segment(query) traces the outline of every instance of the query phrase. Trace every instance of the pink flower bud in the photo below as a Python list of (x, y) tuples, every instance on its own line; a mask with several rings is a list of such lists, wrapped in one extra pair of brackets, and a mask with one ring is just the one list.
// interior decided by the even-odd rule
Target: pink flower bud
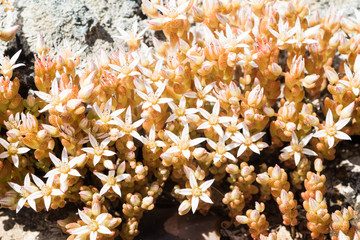
[(269, 176), (265, 171), (264, 173), (258, 174), (256, 180), (258, 183), (264, 185), (262, 184), (267, 184), (269, 181)]
[(43, 54), (41, 53), (46, 53), (46, 47), (45, 42), (42, 35), (40, 31), (38, 31), (36, 45), (36, 50), (39, 55)]
[(132, 195), (130, 199), (130, 204), (134, 206), (140, 206), (141, 202), (141, 200), (138, 195)]
[(249, 221), (248, 217), (247, 217), (243, 215), (240, 215), (236, 216), (236, 221), (240, 223), (241, 224), (247, 224)]
[(115, 164), (110, 160), (105, 160), (104, 163), (104, 167), (110, 170), (115, 170)]
[(299, 78), (302, 74), (304, 71), (305, 66), (305, 62), (302, 56), (300, 55), (297, 59), (296, 56), (293, 58), (290, 70), (290, 72), (295, 78)]
[(13, 26), (5, 29), (1, 31), (0, 35), (0, 39), (3, 41), (9, 41), (13, 39), (16, 33), (16, 32), (19, 27), (19, 25), (15, 25), (17, 26)]
[(272, 63), (269, 67), (270, 72), (274, 75), (277, 76), (279, 76), (282, 72), (282, 68), (276, 63)]
[(348, 105), (348, 106), (343, 109), (342, 110), (339, 115), (340, 115), (340, 119), (343, 119), (350, 118), (352, 114), (355, 104), (355, 102), (352, 102), (352, 103)]
[(314, 167), (317, 172), (320, 172), (324, 170), (322, 169), (324, 169), (322, 160), (319, 158), (317, 158), (314, 163)]
[(55, 136), (59, 134), (59, 132), (58, 128), (52, 126), (47, 124), (41, 124), (41, 127), (45, 129), (47, 133), (48, 133), (53, 136)]
[(309, 206), (311, 211), (316, 212), (317, 212), (317, 211), (319, 208), (319, 203), (312, 198), (310, 198), (309, 201)]
[(44, 140), (47, 136), (47, 131), (45, 130), (41, 130), (37, 133), (37, 137), (42, 140)]
[(258, 211), (254, 210), (250, 213), (250, 219), (253, 221), (257, 222), (258, 221), (260, 217), (260, 213)]
[(87, 118), (84, 118), (80, 121), (79, 126), (81, 129), (87, 129), (88, 125), (89, 122)]
[(90, 84), (84, 87), (82, 87), (78, 93), (78, 98), (81, 99), (85, 100), (89, 98), (91, 95), (95, 86), (94, 84)]
[(180, 205), (178, 209), (179, 216), (180, 214), (181, 216), (184, 215), (189, 212), (191, 208), (191, 204), (189, 200), (184, 200)]
[(276, 164), (274, 168), (273, 169), (272, 174), (271, 172), (271, 177), (275, 179), (279, 179), (281, 176), (281, 168)]
[(252, 171), (250, 167), (248, 166), (246, 166), (242, 168), (241, 170), (241, 174), (243, 177), (247, 177), (250, 173), (251, 174)]

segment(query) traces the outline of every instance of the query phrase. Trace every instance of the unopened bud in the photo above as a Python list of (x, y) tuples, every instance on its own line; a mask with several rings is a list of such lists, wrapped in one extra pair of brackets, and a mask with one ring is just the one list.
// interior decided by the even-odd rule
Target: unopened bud
[(105, 160), (104, 163), (104, 167), (110, 170), (115, 170), (115, 164), (110, 160)]
[(52, 126), (47, 124), (41, 124), (41, 125), (46, 131), (48, 133), (53, 136), (57, 136), (59, 133), (59, 132), (58, 128)]
[(36, 100), (34, 96), (32, 95), (28, 95), (27, 99), (26, 100), (27, 105), (31, 108), (35, 106), (36, 102)]
[(202, 21), (204, 17), (204, 13), (202, 9), (198, 7), (194, 6), (192, 6), (192, 12), (194, 19), (194, 21), (200, 22)]
[(241, 224), (247, 224), (249, 221), (248, 217), (247, 217), (243, 215), (239, 215), (237, 216), (236, 217), (236, 221)]
[(81, 99), (85, 100), (89, 98), (91, 95), (95, 86), (94, 84), (90, 84), (84, 87), (82, 87), (78, 93), (78, 98)]
[(282, 73), (282, 69), (281, 66), (276, 63), (271, 63), (273, 64), (269, 65), (269, 67), (268, 67), (270, 71), (274, 76), (278, 76)]
[(324, 168), (322, 160), (319, 158), (317, 158), (314, 163), (314, 167), (317, 172), (319, 172), (323, 171)]
[(341, 33), (336, 33), (330, 38), (329, 42), (329, 46), (335, 49), (339, 46), (340, 42), (340, 39)]
[(265, 116), (272, 117), (273, 117), (275, 113), (273, 109), (274, 108), (268, 107), (263, 107), (263, 112), (267, 115)]
[(186, 214), (190, 211), (191, 207), (191, 204), (189, 200), (184, 200), (180, 205), (178, 209), (179, 216), (180, 214), (181, 216)]
[(134, 142), (132, 141), (127, 141), (126, 143), (126, 147), (130, 150), (134, 148)]
[(258, 211), (254, 210), (250, 213), (250, 219), (253, 221), (257, 222), (258, 221), (260, 217), (260, 213)]
[(140, 206), (141, 202), (141, 201), (138, 195), (132, 195), (130, 199), (130, 201), (131, 205), (136, 206)]
[(239, 171), (239, 167), (235, 164), (228, 164), (226, 168), (226, 172), (230, 174), (237, 174)]
[(36, 50), (39, 55), (46, 54), (47, 50), (45, 43), (45, 42), (42, 35), (40, 31), (38, 31), (36, 45)]
[(339, 76), (338, 75), (334, 69), (328, 66), (326, 67), (324, 67), (325, 73), (327, 78), (330, 83), (330, 84), (334, 84), (339, 80)]
[(269, 177), (268, 173), (264, 172), (265, 173), (258, 174), (256, 180), (258, 183), (264, 185), (262, 184), (267, 184), (269, 181)]
[(47, 135), (47, 131), (45, 130), (41, 130), (37, 133), (37, 137), (42, 140), (44, 140), (45, 139)]
[(88, 124), (89, 122), (87, 118), (84, 118), (80, 121), (79, 126), (81, 129), (87, 129), (88, 128)]
[(343, 119), (350, 118), (352, 114), (355, 104), (355, 102), (352, 102), (352, 103), (348, 105), (348, 106), (341, 110), (340, 114), (338, 115), (340, 115), (340, 119)]
[(19, 27), (19, 25), (15, 25), (17, 26), (13, 26), (5, 29), (1, 31), (0, 35), (0, 39), (3, 41), (9, 41), (13, 39), (15, 35), (17, 30)]
[(276, 164), (274, 168), (273, 169), (272, 174), (271, 172), (271, 177), (275, 179), (279, 179), (281, 175), (281, 168)]

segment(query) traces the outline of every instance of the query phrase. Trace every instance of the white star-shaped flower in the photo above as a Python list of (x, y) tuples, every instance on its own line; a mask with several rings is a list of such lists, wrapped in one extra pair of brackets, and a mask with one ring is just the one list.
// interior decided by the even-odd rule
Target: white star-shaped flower
[(166, 122), (171, 122), (177, 119), (181, 120), (185, 125), (187, 122), (187, 120), (186, 115), (198, 113), (198, 110), (194, 108), (186, 108), (186, 99), (183, 95), (181, 98), (178, 107), (174, 102), (170, 102), (168, 103), (173, 112), (169, 117)]
[(344, 64), (345, 73), (347, 78), (348, 78), (348, 81), (344, 80), (339, 80), (340, 83), (348, 87), (351, 87), (352, 91), (357, 98), (359, 96), (360, 88), (360, 72), (355, 72), (357, 73), (353, 74), (347, 64)]
[(230, 137), (235, 135), (236, 133), (240, 133), (239, 130), (243, 128), (243, 126), (244, 122), (242, 122), (238, 123), (239, 118), (238, 116), (234, 114), (229, 122), (223, 123), (223, 124), (226, 128), (225, 135), (225, 139), (231, 138)]
[(188, 92), (184, 94), (184, 96), (189, 98), (193, 98), (197, 99), (196, 103), (196, 107), (199, 108), (203, 105), (204, 101), (212, 102), (216, 102), (216, 98), (213, 96), (209, 94), (213, 88), (216, 83), (214, 81), (203, 88), (198, 77), (195, 74), (194, 79), (194, 81), (195, 87), (197, 91), (195, 92)]
[(175, 191), (178, 195), (179, 194), (187, 196), (191, 196), (191, 203), (192, 211), (194, 214), (199, 204), (199, 200), (201, 199), (203, 201), (207, 203), (213, 204), (212, 200), (210, 198), (206, 193), (206, 190), (213, 184), (214, 180), (214, 179), (206, 181), (199, 186), (196, 179), (193, 171), (189, 171), (189, 177), (190, 187), (192, 188), (178, 189)]
[(135, 54), (129, 55), (133, 57), (133, 59), (130, 64), (128, 62), (130, 61), (126, 61), (125, 54), (122, 50), (120, 50), (118, 56), (120, 62), (120, 66), (113, 64), (108, 64), (111, 68), (119, 73), (117, 77), (118, 78), (120, 79), (126, 77), (133, 77), (141, 74), (137, 71), (135, 69), (140, 60), (139, 56), (135, 56)]
[(106, 103), (103, 111), (100, 109), (96, 102), (94, 103), (93, 108), (96, 113), (100, 119), (95, 122), (100, 125), (105, 124), (116, 124), (116, 121), (114, 121), (114, 117), (116, 117), (122, 113), (125, 109), (119, 109), (111, 113), (112, 99), (111, 97)]
[(222, 124), (230, 121), (229, 117), (219, 117), (220, 109), (220, 103), (221, 102), (217, 101), (215, 103), (211, 114), (206, 111), (205, 109), (201, 108), (198, 109), (201, 114), (206, 120), (206, 121), (201, 124), (197, 129), (207, 129), (212, 127), (218, 134), (219, 136), (223, 136), (224, 134), (224, 132), (220, 124)]
[(46, 173), (45, 178), (52, 177), (57, 176), (55, 175), (60, 175), (60, 186), (61, 184), (60, 190), (65, 191), (67, 186), (65, 181), (67, 180), (68, 176), (69, 175), (74, 176), (81, 177), (81, 175), (75, 168), (74, 170), (75, 165), (79, 162), (83, 162), (85, 160), (86, 154), (83, 154), (77, 157), (72, 158), (72, 160), (68, 161), (68, 154), (66, 148), (64, 148), (62, 152), (62, 155), (61, 160), (51, 153), (49, 153), (50, 158), (53, 163), (54, 163), (55, 167), (55, 168), (51, 170)]
[(136, 93), (144, 100), (142, 103), (142, 109), (146, 109), (150, 107), (159, 112), (161, 112), (161, 109), (159, 104), (169, 103), (169, 102), (173, 101), (172, 98), (160, 98), (166, 87), (168, 83), (168, 80), (165, 80), (164, 83), (159, 86), (155, 93), (154, 92), (151, 86), (150, 86), (146, 81), (144, 85), (146, 89), (147, 93), (147, 94), (144, 93), (136, 89), (135, 90)]
[(207, 139), (205, 138), (199, 138), (193, 139), (191, 140), (189, 136), (189, 127), (187, 123), (184, 127), (180, 138), (173, 133), (167, 130), (165, 132), (166, 135), (174, 142), (175, 146), (169, 148), (166, 152), (167, 153), (176, 153), (180, 152), (187, 159), (189, 159), (191, 154), (189, 148), (198, 144), (199, 144)]
[(116, 154), (115, 152), (108, 150), (105, 149), (110, 142), (111, 140), (109, 137), (103, 140), (99, 146), (99, 144), (95, 138), (91, 133), (89, 133), (89, 137), (90, 141), (92, 147), (87, 147), (80, 149), (90, 154), (94, 155), (93, 162), (94, 166), (96, 166), (100, 161), (102, 156), (112, 156)]
[(55, 110), (59, 112), (63, 112), (64, 111), (64, 107), (62, 103), (65, 98), (70, 94), (72, 90), (70, 89), (66, 89), (59, 93), (58, 84), (58, 82), (56, 78), (52, 81), (51, 94), (49, 94), (39, 91), (34, 91), (34, 92), (37, 96), (43, 100), (48, 103), (44, 108), (39, 111), (41, 113), (50, 109), (51, 109)]
[(5, 76), (9, 76), (10, 79), (12, 76), (13, 69), (15, 69), (22, 66), (26, 66), (23, 63), (15, 64), (20, 55), (22, 50), (20, 50), (17, 52), (9, 59), (9, 57), (0, 56), (0, 73), (4, 75)]
[[(114, 170), (110, 170), (107, 176), (99, 172), (94, 172), (94, 173), (104, 184), (100, 191), (100, 195), (104, 195), (111, 187), (113, 191), (121, 197), (121, 192), (118, 182), (122, 181), (128, 177), (130, 177), (130, 174), (120, 174), (115, 177), (115, 172)], [(122, 162), (119, 167), (122, 171), (123, 173), (125, 170), (125, 162)]]
[(11, 158), (14, 164), (14, 166), (18, 168), (19, 166), (19, 154), (23, 154), (29, 151), (30, 151), (30, 149), (26, 147), (18, 147), (19, 143), (19, 142), (14, 143), (10, 143), (5, 140), (1, 138), (0, 139), (0, 144), (7, 150), (0, 154), (0, 158), (7, 158), (11, 156)]
[(133, 123), (132, 122), (132, 117), (131, 106), (128, 106), (125, 116), (125, 122), (124, 122), (120, 119), (116, 117), (115, 116), (116, 125), (120, 127), (121, 129), (118, 137), (120, 138), (121, 137), (127, 134), (128, 134), (134, 137), (140, 141), (141, 141), (141, 137), (137, 131), (136, 129), (142, 125), (145, 120), (146, 119), (141, 119)]
[(278, 23), (278, 32), (277, 32), (269, 27), (268, 28), (268, 29), (272, 35), (274, 35), (277, 39), (277, 44), (278, 46), (282, 46), (295, 34), (297, 29), (295, 27), (290, 29), (289, 28), (289, 23), (287, 20), (285, 23), (281, 17)]
[(46, 184), (39, 178), (36, 175), (32, 174), (32, 177), (35, 183), (39, 188), (40, 190), (37, 191), (32, 193), (29, 197), (28, 195), (28, 199), (32, 199), (34, 200), (39, 198), (43, 198), (44, 204), (47, 211), (49, 210), (51, 203), (51, 197), (53, 196), (57, 196), (65, 194), (59, 189), (55, 189), (52, 187), (54, 178), (53, 177), (49, 177), (46, 182)]
[(81, 226), (77, 228), (70, 230), (70, 234), (75, 235), (85, 235), (89, 234), (90, 236), (90, 240), (96, 240), (98, 235), (98, 233), (106, 235), (114, 233), (104, 225), (105, 221), (108, 215), (108, 213), (103, 213), (99, 215), (94, 219), (92, 219), (82, 211), (78, 210), (79, 215), (82, 221), (86, 224), (85, 226)]
[(290, 143), (291, 145), (286, 147), (281, 150), (281, 152), (286, 152), (290, 153), (293, 152), (294, 154), (294, 158), (296, 166), (300, 162), (302, 154), (310, 156), (317, 156), (317, 153), (312, 150), (308, 149), (309, 148), (304, 148), (309, 142), (313, 136), (314, 135), (310, 134), (306, 136), (299, 142), (297, 136), (295, 132), (292, 132), (292, 138)]
[(156, 138), (155, 124), (154, 126), (153, 124), (149, 132), (149, 137), (145, 137), (141, 136), (141, 141), (147, 148), (153, 152), (155, 152), (158, 147), (165, 147), (166, 145), (165, 143), (159, 140), (155, 140)]
[(290, 39), (286, 42), (290, 44), (295, 44), (299, 47), (301, 47), (302, 44), (311, 44), (318, 43), (318, 41), (310, 38), (318, 32), (319, 32), (320, 26), (320, 24), (313, 27), (306, 29), (308, 30), (303, 31), (301, 25), (300, 20), (298, 17), (295, 24), (295, 34), (293, 39)]
[(225, 139), (222, 137), (220, 137), (218, 142), (216, 143), (213, 141), (209, 139), (207, 139), (208, 144), (215, 150), (215, 155), (213, 160), (215, 164), (216, 163), (223, 157), (224, 157), (233, 161), (236, 161), (236, 159), (229, 151), (239, 146), (241, 144), (237, 143), (231, 143), (227, 145), (226, 146)]
[[(248, 128), (246, 124), (242, 124), (243, 130), (243, 134), (237, 131), (231, 139), (236, 142), (240, 144), (240, 146), (237, 153), (237, 157), (238, 157), (244, 153), (246, 149), (250, 148), (254, 153), (260, 154), (260, 152), (259, 148), (256, 144), (257, 141), (265, 135), (265, 132), (261, 132), (254, 134), (256, 135), (251, 136)], [(263, 147), (267, 147), (269, 145), (263, 142), (262, 143)]]
[(37, 187), (31, 185), (29, 172), (25, 177), (24, 180), (24, 185), (22, 186), (12, 182), (8, 182), (8, 183), (10, 186), (12, 188), (18, 193), (22, 196), (21, 197), (18, 201), (16, 209), (16, 213), (18, 213), (25, 204), (26, 202), (27, 201), (31, 208), (35, 211), (36, 211), (36, 204), (34, 200), (35, 199), (28, 199), (28, 196), (32, 193), (38, 190)]
[(317, 131), (314, 135), (314, 137), (319, 138), (326, 137), (329, 147), (329, 149), (332, 148), (335, 142), (335, 139), (347, 140), (351, 140), (350, 136), (349, 136), (345, 133), (341, 131), (340, 130), (348, 124), (351, 119), (352, 118), (341, 119), (336, 123), (334, 123), (333, 118), (333, 116), (331, 110), (329, 109), (327, 113), (326, 118), (325, 129)]

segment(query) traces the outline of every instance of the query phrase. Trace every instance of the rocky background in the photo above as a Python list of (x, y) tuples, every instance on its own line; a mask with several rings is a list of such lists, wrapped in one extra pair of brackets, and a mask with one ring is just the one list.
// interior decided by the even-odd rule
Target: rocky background
[[(54, 49), (65, 44), (69, 44), (74, 52), (85, 48), (80, 56), (84, 63), (101, 49), (107, 50), (116, 49), (123, 42), (115, 36), (119, 35), (118, 28), (126, 30), (130, 29), (136, 20), (141, 30), (145, 27), (146, 18), (141, 9), (141, 0), (15, 0), (14, 4), (15, 10), (5, 13), (0, 11), (3, 26), (20, 25), (15, 38), (9, 42), (0, 44), (0, 54), (13, 55), (19, 48), (23, 50), (18, 63), (26, 63), (26, 68), (19, 69), (20, 78), (27, 87), (21, 94), (27, 94), (27, 89), (34, 86), (32, 77), (36, 38), (39, 30), (42, 34), (46, 43)], [(216, 215), (216, 206), (213, 214), (209, 214), (206, 218), (191, 215), (179, 217), (177, 213), (178, 204), (166, 196), (158, 201), (158, 207), (144, 216), (141, 222), (141, 235), (136, 239), (167, 239), (171, 240), (190, 239), (201, 239), (201, 233), (210, 232), (208, 239), (220, 239), (215, 230), (219, 229), (220, 219)], [(354, 206), (360, 214), (360, 152), (359, 145), (355, 142), (360, 142), (360, 137), (355, 137), (352, 142), (344, 142), (338, 145), (337, 159), (327, 166), (326, 170), (328, 190), (327, 196), (332, 204), (331, 211), (337, 210), (342, 203)], [(76, 211), (77, 207), (70, 204), (66, 208), (55, 211), (36, 213), (30, 209), (22, 209), (20, 213), (16, 215), (14, 211), (0, 208), (0, 240), (41, 239), (62, 240), (68, 238), (56, 225), (56, 220), (66, 218), (68, 214)], [(320, 11), (321, 16), (332, 4), (345, 15), (353, 15), (353, 8), (360, 8), (360, 0), (311, 0), (311, 9)], [(221, 236), (229, 236), (224, 239), (249, 239), (244, 228), (233, 231), (221, 229)], [(277, 229), (280, 239), (292, 239), (285, 227)], [(150, 38), (153, 33), (149, 31), (144, 36), (145, 42), (150, 42)], [(297, 239), (307, 239), (305, 222), (304, 224), (304, 234)], [(274, 223), (282, 221), (278, 219), (274, 219)], [(156, 216), (157, 222), (153, 221)]]

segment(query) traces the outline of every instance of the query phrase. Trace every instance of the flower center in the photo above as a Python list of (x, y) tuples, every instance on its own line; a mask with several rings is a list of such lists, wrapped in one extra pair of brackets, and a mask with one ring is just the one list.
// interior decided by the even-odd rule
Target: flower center
[(178, 13), (176, 9), (174, 8), (170, 8), (168, 12), (168, 17), (175, 19), (178, 15)]
[(55, 95), (51, 97), (51, 105), (55, 106), (59, 105), (61, 101), (60, 102), (60, 97), (57, 95)]
[(92, 232), (96, 232), (99, 228), (99, 224), (96, 222), (98, 221), (92, 220), (93, 221), (88, 224), (88, 229)]
[(147, 101), (153, 105), (157, 104), (158, 100), (159, 99), (155, 96), (156, 95), (152, 93), (150, 94), (149, 95)]
[(107, 112), (103, 113), (100, 117), (100, 120), (104, 123), (106, 123), (110, 121), (111, 119), (111, 117), (109, 113)]
[(96, 146), (95, 148), (94, 146), (94, 151), (95, 155), (99, 156), (103, 156), (102, 155), (104, 151), (102, 147), (100, 146)]
[(41, 192), (42, 192), (44, 196), (49, 196), (51, 194), (52, 190), (52, 188), (46, 185), (44, 185), (41, 190)]
[(180, 108), (175, 109), (175, 111), (174, 111), (177, 116), (179, 117), (184, 116), (185, 112), (185, 109), (183, 108), (178, 107)]
[(126, 64), (121, 67), (121, 72), (125, 75), (127, 75), (131, 73), (132, 69), (130, 69), (128, 64)]
[(292, 145), (294, 146), (292, 147), (294, 151), (295, 152), (302, 153), (303, 149), (304, 148), (300, 145), (298, 144), (294, 144), (296, 145)]
[(69, 172), (70, 170), (70, 168), (68, 164), (66, 163), (62, 163), (59, 168), (59, 172), (65, 174)]
[(150, 77), (150, 79), (152, 82), (156, 82), (160, 80), (161, 78), (161, 77), (158, 73), (153, 73)]
[(181, 150), (187, 150), (189, 147), (188, 139), (184, 139), (186, 140), (180, 140), (180, 142), (178, 146)]
[(157, 146), (155, 142), (156, 141), (148, 141), (147, 144), (148, 149), (152, 150), (156, 148)]
[(23, 188), (21, 188), (21, 192), (20, 195), (24, 198), (26, 198), (31, 194)]
[(202, 194), (202, 190), (198, 187), (196, 187), (192, 189), (192, 195), (195, 197), (200, 197)]
[(108, 175), (107, 181), (108, 185), (113, 186), (117, 183), (117, 181), (115, 177), (109, 176)]
[(236, 125), (234, 124), (230, 124), (227, 128), (227, 132), (232, 133), (234, 133), (238, 130)]
[(245, 137), (245, 139), (244, 144), (247, 146), (251, 146), (249, 145), (253, 144), (253, 142), (251, 138), (252, 137)]
[(326, 131), (327, 135), (332, 136), (333, 136), (337, 133), (337, 129), (333, 126), (329, 126), (331, 127), (326, 127)]
[(218, 116), (216, 115), (212, 114), (210, 115), (208, 120), (210, 125), (216, 125), (218, 122)]
[(16, 155), (18, 150), (17, 151), (17, 147), (11, 144), (10, 144), (7, 150), (8, 154), (11, 155)]
[(127, 134), (129, 134), (133, 131), (133, 127), (131, 123), (125, 123), (123, 127), (123, 131)]
[(197, 93), (197, 97), (201, 100), (205, 98), (206, 95), (204, 91), (203, 90), (199, 90)]

